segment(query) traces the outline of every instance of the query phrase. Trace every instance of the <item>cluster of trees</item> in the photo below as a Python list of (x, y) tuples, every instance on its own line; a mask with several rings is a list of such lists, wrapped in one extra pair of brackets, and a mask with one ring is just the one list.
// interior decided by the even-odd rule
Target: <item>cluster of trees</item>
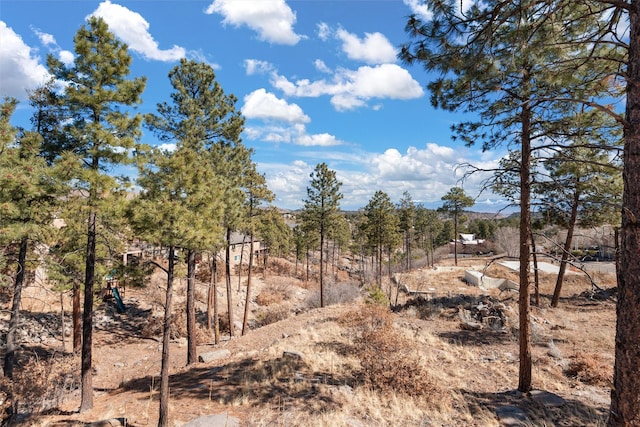
[[(196, 363), (195, 276), (197, 255), (205, 251), (216, 253), (226, 246), (227, 288), (231, 296), (228, 251), (231, 230), (242, 231), (249, 236), (283, 226), (282, 218), (270, 208), (263, 208), (274, 199), (251, 157), (253, 152), (241, 143), (244, 120), (236, 108), (236, 97), (226, 94), (217, 82), (211, 66), (183, 59), (168, 75), (172, 86), (171, 101), (158, 104), (156, 114), (140, 115), (135, 111), (145, 87), (145, 78), (129, 78), (130, 57), (127, 46), (116, 39), (103, 20), (93, 17), (75, 35), (76, 62), (69, 68), (51, 56), (47, 59), (52, 81), (29, 95), (33, 109), (32, 130), (16, 129), (10, 125), (10, 118), (16, 106), (15, 100), (6, 99), (1, 108), (0, 182), (3, 213), (0, 226), (5, 266), (17, 265), (4, 371), (7, 377), (12, 378), (16, 347), (15, 337), (25, 272), (33, 268), (28, 261), (29, 251), (46, 245), (49, 277), (62, 288), (73, 287), (74, 350), (81, 352), (81, 412), (93, 407), (92, 366), (92, 323), (96, 284), (118, 265), (116, 260), (133, 237), (168, 250), (167, 262), (155, 264), (167, 273), (160, 407), (160, 426), (168, 423), (168, 366), (172, 286), (175, 275), (176, 251), (184, 252), (187, 265), (187, 297), (188, 363)], [(143, 126), (176, 149), (170, 150), (151, 147), (140, 143)], [(138, 170), (137, 186), (133, 192), (128, 178), (114, 174), (120, 169), (134, 165)], [(51, 225), (62, 222), (64, 226), (57, 228)], [(84, 299), (81, 310), (80, 298), (83, 291)]]
[[(3, 268), (17, 264), (4, 372), (12, 376), (20, 300), (30, 252), (42, 244), (49, 246), (50, 274), (62, 287), (72, 286), (74, 322), (80, 322), (80, 296), (84, 290), (81, 335), (74, 335), (74, 349), (82, 351), (82, 411), (92, 408), (92, 316), (96, 282), (115, 266), (109, 262), (132, 236), (168, 249), (167, 265), (157, 265), (167, 273), (159, 426), (168, 424), (168, 343), (176, 250), (187, 255), (187, 295), (188, 363), (195, 363), (195, 275), (197, 254), (226, 248), (226, 283), (230, 317), (233, 313), (228, 244), (232, 230), (259, 237), (273, 253), (295, 251), (296, 261), (311, 254), (319, 249), (320, 306), (324, 306), (328, 254), (347, 249), (361, 257), (361, 272), (365, 271), (365, 257), (371, 257), (377, 286), (381, 287), (385, 257), (390, 270), (393, 257), (400, 254), (404, 269), (412, 268), (413, 250), (418, 247), (433, 258), (434, 248), (458, 236), (464, 210), (474, 202), (457, 186), (444, 197), (441, 213), (414, 203), (407, 192), (396, 205), (384, 191), (377, 191), (362, 210), (351, 216), (340, 215), (341, 183), (324, 162), (314, 169), (297, 226), (291, 231), (274, 208), (264, 208), (274, 199), (240, 138), (244, 123), (233, 95), (225, 95), (209, 65), (183, 60), (170, 72), (171, 100), (158, 105), (156, 113), (143, 116), (134, 111), (144, 91), (145, 78), (128, 78), (131, 56), (100, 18), (92, 18), (75, 35), (76, 62), (70, 68), (50, 56), (47, 63), (54, 80), (31, 94), (32, 130), (14, 129), (9, 122), (17, 103), (6, 99), (0, 110), (0, 203), (3, 209), (0, 237), (10, 259), (1, 258)], [(610, 425), (639, 424), (640, 402), (635, 391), (640, 384), (635, 343), (639, 337), (640, 243), (635, 237), (640, 207), (640, 129), (635, 123), (640, 97), (640, 33), (637, 22), (640, 2), (611, 0), (497, 1), (477, 3), (462, 12), (456, 0), (426, 0), (433, 17), (426, 21), (412, 15), (405, 26), (411, 39), (399, 54), (406, 63), (418, 63), (442, 76), (429, 83), (433, 104), (444, 109), (471, 112), (476, 119), (453, 126), (455, 136), (470, 144), (481, 143), (484, 150), (507, 144), (511, 151), (485, 185), (519, 205), (520, 313), (520, 390), (529, 391), (532, 385), (529, 304), (530, 260), (535, 251), (533, 211), (568, 228), (564, 254), (568, 254), (575, 225), (620, 224), (621, 242), (615, 376)], [(171, 151), (140, 144), (143, 125), (162, 141), (176, 146)], [(137, 195), (130, 199), (131, 182), (114, 173), (133, 164), (138, 168)], [(470, 221), (467, 230), (487, 239), (495, 230), (495, 222)], [(615, 100), (626, 95), (626, 112), (619, 112)], [(50, 226), (57, 217), (66, 224), (59, 231)], [(562, 280), (561, 272), (553, 299), (557, 302)], [(247, 302), (251, 287), (251, 268), (247, 280)]]
[[(401, 49), (400, 57), (408, 63), (416, 63), (439, 75), (429, 85), (433, 105), (447, 110), (469, 112), (474, 119), (453, 126), (454, 135), (469, 144), (479, 143), (485, 149), (507, 144), (512, 154), (505, 160), (489, 185), (513, 199), (520, 207), (520, 361), (519, 390), (526, 392), (532, 388), (529, 304), (530, 261), (532, 253), (532, 194), (542, 186), (548, 186), (546, 202), (550, 212), (565, 204), (571, 205), (569, 218), (562, 218), (568, 225), (576, 221), (578, 209), (588, 210), (590, 206), (599, 206), (592, 214), (606, 213), (608, 205), (621, 214), (621, 239), (614, 380), (609, 425), (636, 425), (640, 423), (640, 402), (636, 391), (640, 383), (636, 343), (639, 337), (640, 249), (637, 237), (637, 221), (640, 204), (639, 158), (640, 130), (636, 119), (640, 110), (640, 59), (639, 1), (597, 0), (535, 0), (474, 2), (464, 11), (459, 1), (425, 0), (425, 4), (433, 15), (429, 19), (410, 16), (405, 27), (410, 39)], [(626, 110), (617, 106), (620, 100), (626, 100)], [(616, 177), (616, 170), (622, 170), (622, 180)]]

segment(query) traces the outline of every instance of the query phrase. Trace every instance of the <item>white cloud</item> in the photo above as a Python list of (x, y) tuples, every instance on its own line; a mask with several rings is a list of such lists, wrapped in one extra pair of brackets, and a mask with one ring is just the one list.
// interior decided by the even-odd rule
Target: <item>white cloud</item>
[(328, 133), (311, 134), (307, 133), (306, 126), (302, 123), (295, 123), (288, 126), (267, 125), (263, 126), (247, 126), (244, 131), (244, 136), (249, 140), (265, 142), (276, 144), (290, 144), (302, 146), (314, 146), (325, 147), (343, 145), (345, 142)]
[(418, 18), (425, 20), (430, 20), (433, 16), (431, 11), (430, 11), (425, 3), (421, 0), (403, 0), (403, 3), (408, 6), (413, 14), (417, 15)]
[(332, 104), (338, 111), (351, 110), (365, 105), (369, 99), (415, 99), (423, 96), (424, 92), (419, 83), (411, 77), (408, 71), (395, 64), (384, 64), (373, 67), (364, 66), (354, 70), (341, 69), (336, 72), (333, 81), (320, 80), (312, 82), (308, 78), (292, 82), (285, 77), (273, 74), (272, 85), (281, 90), (288, 96), (305, 97), (318, 97), (324, 95), (330, 95)]
[(310, 135), (306, 134), (300, 135), (295, 141), (296, 145), (309, 146), (334, 146), (342, 144), (336, 137), (330, 134), (326, 133), (320, 134), (314, 134)]
[[(417, 17), (421, 19), (426, 21), (432, 19), (433, 15), (426, 5), (423, 0), (403, 0), (403, 3), (408, 6), (413, 14), (417, 15)], [(457, 10), (464, 12), (468, 11), (473, 4), (474, 4), (475, 0), (462, 0), (456, 3)], [(460, 5), (462, 7), (457, 7)]]
[(378, 32), (374, 33), (365, 33), (365, 37), (361, 39), (354, 34), (350, 33), (343, 29), (339, 29), (336, 33), (337, 38), (342, 41), (342, 49), (347, 55), (349, 59), (361, 61), (371, 64), (375, 64), (392, 63), (396, 61), (396, 50), (386, 37), (382, 34)]
[(68, 67), (72, 65), (74, 63), (75, 57), (74, 53), (70, 51), (66, 50), (60, 50), (58, 53), (58, 58), (64, 65)]
[(295, 45), (302, 37), (292, 29), (296, 21), (296, 15), (286, 3), (285, 0), (214, 0), (204, 12), (208, 14), (217, 13), (224, 17), (223, 22), (237, 27), (245, 25), (258, 33), (260, 39), (272, 43), (290, 45)]
[(41, 43), (46, 46), (51, 47), (58, 48), (58, 46), (54, 36), (50, 34), (46, 33), (43, 32), (37, 29), (34, 29), (34, 31), (37, 36), (40, 40)]
[[(276, 194), (276, 205), (285, 208), (297, 209), (301, 207), (306, 196), (306, 188), (309, 184), (309, 176), (315, 164), (322, 158), (336, 173), (338, 180), (342, 182), (341, 191), (344, 196), (341, 205), (343, 209), (354, 210), (364, 207), (378, 189), (386, 192), (394, 203), (399, 201), (405, 191), (410, 193), (414, 201), (423, 203), (426, 207), (435, 208), (442, 205), (442, 198), (453, 186), (462, 186), (468, 196), (475, 198), (479, 196), (483, 181), (489, 177), (489, 173), (476, 173), (461, 182), (461, 178), (465, 171), (461, 169), (461, 165), (469, 162), (477, 153), (467, 148), (455, 149), (428, 142), (423, 148), (410, 147), (403, 153), (393, 148), (388, 149), (382, 153), (366, 153), (350, 150), (348, 152), (319, 150), (299, 152), (300, 159), (290, 164), (259, 164), (259, 169), (266, 174), (268, 185)], [(492, 193), (487, 193), (477, 200), (473, 209), (480, 210), (495, 211), (505, 206), (506, 202)], [(487, 162), (496, 165), (498, 158)]]
[(256, 90), (244, 97), (244, 104), (241, 111), (244, 116), (250, 119), (273, 120), (285, 121), (291, 123), (308, 123), (310, 119), (297, 104), (290, 104), (285, 100), (277, 98), (274, 94), (267, 92), (262, 88)]
[(157, 149), (162, 150), (160, 151), (168, 152), (170, 153), (175, 151), (177, 147), (175, 143), (164, 143), (157, 146)]
[(57, 43), (54, 36), (50, 34), (42, 32), (38, 29), (33, 29), (34, 32), (39, 39), (42, 44), (49, 49), (52, 54), (57, 54), (58, 58), (64, 65), (69, 67), (73, 65), (75, 58), (75, 56), (73, 52), (66, 50), (62, 50)]
[(120, 5), (112, 3), (108, 0), (102, 2), (92, 14), (92, 16), (102, 17), (108, 25), (110, 30), (129, 46), (130, 49), (141, 54), (148, 59), (170, 62), (184, 58), (186, 53), (184, 48), (178, 46), (174, 46), (170, 49), (164, 50), (159, 49), (158, 44), (153, 38), (149, 32), (150, 25), (140, 14)]
[(246, 59), (244, 62), (246, 73), (247, 75), (264, 74), (274, 71), (274, 65), (266, 61), (264, 61), (253, 59)]
[(21, 37), (17, 34), (2, 21), (0, 23), (0, 63), (0, 97), (14, 97), (19, 100), (26, 100), (28, 97), (28, 91), (33, 90), (41, 86), (51, 77), (46, 68), (42, 65), (37, 57), (33, 55), (33, 49), (24, 43)]
[(325, 62), (319, 59), (317, 59), (314, 61), (314, 65), (317, 70), (323, 73), (331, 73), (331, 69), (325, 64)]
[(323, 22), (322, 22), (318, 24), (317, 25), (317, 31), (318, 37), (323, 41), (327, 41), (330, 36), (332, 32), (332, 31), (329, 25)]

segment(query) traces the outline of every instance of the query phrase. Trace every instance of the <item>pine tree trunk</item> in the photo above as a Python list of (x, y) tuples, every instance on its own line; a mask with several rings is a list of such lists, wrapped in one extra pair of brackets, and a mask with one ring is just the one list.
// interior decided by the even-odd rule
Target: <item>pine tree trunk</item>
[(81, 308), (80, 296), (81, 292), (79, 281), (75, 280), (73, 281), (72, 300), (72, 315), (73, 337), (73, 352), (77, 354), (81, 352), (82, 338)]
[(458, 263), (458, 245), (457, 247), (458, 241), (458, 214), (457, 210), (455, 211), (454, 212), (454, 263), (457, 267)]
[(245, 242), (245, 236), (243, 236), (243, 238), (241, 246), (240, 260), (238, 268), (238, 280), (237, 291), (240, 292), (241, 290), (241, 277), (244, 254)]
[[(207, 330), (209, 333), (212, 332), (213, 326), (212, 317), (213, 295), (213, 275), (214, 271), (211, 267), (211, 275), (208, 289), (207, 294)], [(214, 264), (215, 260), (211, 255), (211, 262)]]
[(532, 230), (531, 235), (531, 241), (532, 255), (534, 270), (534, 294), (535, 304), (538, 308), (540, 305), (539, 280), (538, 258), (534, 234)]
[(250, 239), (250, 249), (248, 270), (247, 281), (246, 295), (244, 311), (242, 331), (241, 335), (245, 335), (248, 330), (248, 320), (250, 303), (251, 287), (252, 268), (253, 258), (253, 244), (254, 246), (253, 234), (251, 234)]
[(96, 255), (96, 211), (93, 207), (88, 218), (87, 244), (86, 253), (85, 287), (84, 292), (83, 331), (81, 363), (81, 398), (80, 413), (85, 412), (93, 408), (92, 366), (92, 320), (94, 296), (95, 271)]
[(187, 365), (194, 364), (198, 362), (197, 353), (197, 329), (195, 311), (195, 280), (196, 258), (196, 251), (192, 249), (189, 249), (187, 255), (187, 300), (186, 304), (187, 318)]
[(170, 391), (169, 386), (170, 350), (171, 324), (171, 314), (172, 292), (174, 276), (174, 258), (175, 250), (173, 246), (169, 246), (169, 261), (167, 275), (167, 284), (165, 302), (164, 320), (163, 327), (163, 344), (161, 360), (160, 388), (159, 405), (159, 414), (158, 427), (169, 427), (169, 395)]
[(231, 236), (231, 229), (227, 227), (227, 242), (225, 254), (225, 269), (226, 283), (227, 299), (228, 319), (229, 323), (230, 337), (234, 337), (234, 325), (233, 306), (233, 302), (231, 280), (230, 256)]
[(323, 271), (323, 263), (324, 259), (323, 255), (324, 251), (324, 222), (321, 222), (320, 229), (320, 267), (319, 271), (320, 293), (320, 308), (325, 306), (324, 294)]
[(220, 341), (219, 312), (218, 306), (217, 283), (217, 266), (215, 256), (212, 265), (212, 282), (213, 304), (214, 330), (214, 343), (218, 345)]
[(530, 328), (530, 292), (529, 287), (530, 259), (530, 247), (529, 240), (531, 233), (530, 226), (530, 166), (531, 158), (530, 135), (530, 124), (531, 116), (529, 105), (525, 102), (521, 113), (522, 135), (520, 178), (520, 231), (519, 278), (520, 282), (519, 295), (519, 381), (518, 390), (522, 392), (530, 392), (532, 385), (532, 356)]
[(609, 426), (640, 426), (640, 370), (638, 366), (640, 358), (640, 217), (640, 1), (634, 0), (629, 3), (629, 53), (627, 75), (626, 119), (629, 125), (624, 127), (624, 155), (623, 178), (624, 185), (621, 230), (620, 267), (617, 301), (617, 319), (615, 347), (614, 387), (611, 396), (611, 402)]
[(21, 240), (18, 257), (18, 268), (15, 281), (11, 313), (6, 338), (6, 350), (4, 358), (4, 375), (8, 378), (13, 378), (13, 368), (15, 363), (16, 357), (15, 353), (17, 348), (16, 335), (18, 328), (20, 316), (21, 295), (24, 284), (26, 264), (26, 258), (28, 246), (28, 238), (24, 236)]
[(573, 236), (578, 215), (578, 206), (580, 195), (577, 189), (574, 194), (570, 218), (567, 229), (567, 233), (565, 241), (557, 278), (551, 303), (551, 307), (557, 307), (559, 302), (560, 295), (566, 270), (568, 258), (570, 254)]

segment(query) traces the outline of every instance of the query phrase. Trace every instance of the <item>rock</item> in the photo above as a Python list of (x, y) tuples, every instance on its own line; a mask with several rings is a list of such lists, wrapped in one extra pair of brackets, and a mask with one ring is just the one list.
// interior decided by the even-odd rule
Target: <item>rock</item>
[(553, 393), (547, 391), (541, 390), (534, 390), (530, 392), (532, 399), (539, 403), (541, 406), (552, 407), (558, 407), (562, 406), (567, 402), (561, 397)]
[(460, 322), (460, 327), (462, 330), (475, 331), (482, 329), (482, 325), (478, 323), (472, 322), (467, 322), (464, 321)]
[(303, 354), (299, 352), (295, 351), (285, 350), (283, 353), (283, 358), (295, 360), (303, 360), (304, 358)]
[(231, 356), (231, 352), (226, 349), (219, 350), (203, 353), (199, 355), (199, 361), (203, 363), (207, 363), (216, 360), (227, 358)]
[(236, 418), (226, 413), (213, 415), (202, 416), (192, 420), (184, 424), (183, 427), (240, 427), (239, 419)]
[(520, 427), (526, 425), (527, 417), (526, 413), (520, 408), (516, 406), (503, 406), (496, 408), (496, 413), (500, 421), (502, 426), (509, 427)]

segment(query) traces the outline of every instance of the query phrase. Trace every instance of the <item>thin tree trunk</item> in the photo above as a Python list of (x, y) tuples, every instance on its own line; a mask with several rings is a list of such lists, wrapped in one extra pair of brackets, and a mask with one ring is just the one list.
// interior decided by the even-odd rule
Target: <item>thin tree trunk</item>
[(532, 356), (531, 341), (529, 280), (530, 266), (530, 248), (529, 239), (531, 234), (530, 194), (530, 164), (531, 160), (530, 131), (531, 114), (527, 102), (522, 107), (521, 117), (522, 131), (521, 136), (522, 140), (520, 174), (520, 234), (519, 241), (520, 249), (519, 260), (520, 264), (519, 271), (520, 286), (519, 291), (519, 379), (518, 391), (529, 392), (532, 386)]
[(253, 244), (254, 246), (253, 234), (251, 234), (250, 239), (250, 249), (248, 270), (247, 281), (246, 295), (244, 311), (242, 331), (241, 335), (245, 335), (248, 330), (248, 320), (250, 303), (251, 287), (252, 270), (253, 256)]
[(226, 283), (227, 299), (228, 319), (229, 323), (230, 337), (234, 337), (234, 327), (233, 304), (232, 291), (231, 280), (230, 257), (231, 235), (231, 229), (227, 227), (227, 242), (225, 254), (225, 269)]
[(551, 307), (557, 307), (559, 302), (560, 295), (566, 270), (568, 260), (571, 250), (571, 246), (578, 215), (578, 208), (580, 195), (579, 190), (575, 189), (570, 218), (567, 229), (567, 233), (565, 241), (557, 278), (551, 303)]
[[(211, 269), (211, 275), (207, 293), (207, 330), (210, 334), (213, 328), (212, 319), (213, 294), (212, 289), (213, 291), (213, 269)], [(216, 262), (212, 255), (209, 256), (211, 264), (212, 263)]]
[(212, 282), (213, 304), (214, 328), (214, 343), (217, 345), (220, 341), (219, 312), (218, 305), (217, 282), (217, 261), (214, 255), (212, 266)]
[(320, 267), (319, 271), (320, 293), (320, 307), (325, 307), (324, 294), (323, 272), (323, 268), (324, 256), (323, 258), (324, 249), (323, 251), (324, 245), (324, 221), (321, 221), (320, 232)]
[(61, 315), (61, 334), (62, 348), (65, 353), (66, 351), (66, 347), (65, 326), (65, 320), (64, 299), (64, 295), (61, 291), (60, 293)]
[(27, 237), (22, 237), (18, 257), (18, 264), (16, 277), (14, 287), (12, 306), (8, 329), (6, 337), (6, 352), (4, 358), (4, 375), (8, 378), (13, 378), (13, 368), (15, 364), (16, 357), (15, 353), (17, 348), (16, 335), (18, 329), (20, 314), (21, 296), (25, 277), (26, 261), (26, 257), (28, 246), (28, 241)]
[(158, 427), (169, 427), (169, 395), (170, 391), (169, 386), (170, 350), (171, 322), (171, 311), (172, 293), (174, 274), (174, 258), (175, 250), (173, 246), (169, 246), (169, 261), (167, 275), (167, 282), (163, 329), (163, 344), (161, 360), (160, 389), (160, 398)]
[(80, 284), (77, 280), (73, 280), (72, 299), (72, 316), (73, 338), (73, 352), (77, 354), (81, 352), (82, 340), (82, 331), (81, 308), (80, 296), (81, 292)]
[(195, 311), (195, 280), (196, 258), (196, 251), (190, 248), (187, 253), (187, 300), (186, 304), (187, 318), (187, 365), (194, 364), (198, 362), (197, 351), (197, 329)]
[(238, 280), (237, 291), (240, 292), (241, 290), (241, 277), (244, 254), (245, 242), (245, 237), (243, 234), (243, 238), (241, 246), (240, 260), (238, 268)]
[(83, 332), (81, 362), (81, 398), (80, 413), (93, 409), (92, 367), (92, 320), (94, 296), (95, 271), (96, 255), (96, 220), (97, 214), (95, 208), (91, 209), (88, 219), (85, 278), (83, 324)]
[(531, 235), (532, 254), (534, 269), (534, 292), (535, 304), (538, 308), (540, 305), (539, 281), (539, 277), (538, 260), (535, 239), (534, 235), (532, 230)]
[(455, 211), (454, 212), (454, 263), (457, 267), (458, 263), (458, 250), (457, 246), (458, 240), (458, 214), (457, 210)]

